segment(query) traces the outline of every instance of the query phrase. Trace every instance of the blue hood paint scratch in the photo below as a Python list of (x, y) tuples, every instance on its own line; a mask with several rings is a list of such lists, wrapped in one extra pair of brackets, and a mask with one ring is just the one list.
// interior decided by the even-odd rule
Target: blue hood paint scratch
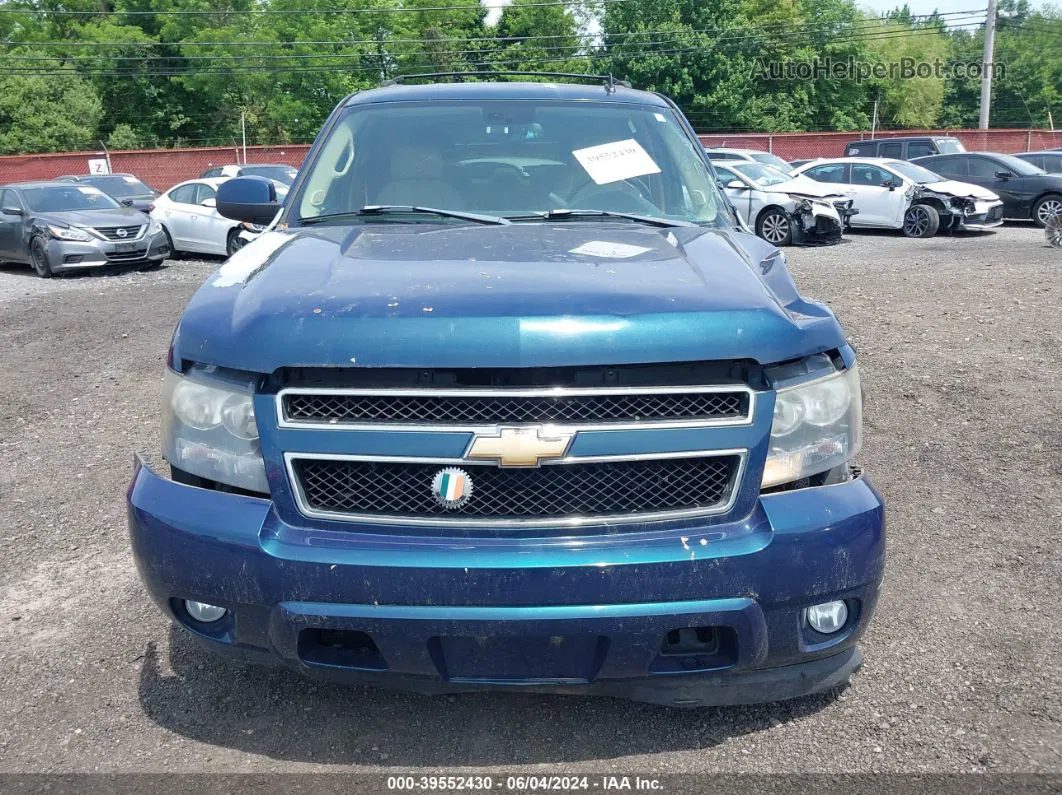
[[(277, 233), (288, 238), (276, 249), (262, 248), (263, 263), (237, 279), (212, 277), (191, 300), (174, 337), (177, 357), (264, 374), (286, 366), (447, 367), (532, 367), (702, 360), (752, 359), (766, 365), (844, 346), (844, 335), (829, 309), (800, 297), (786, 268), (779, 261), (765, 273), (759, 264), (776, 250), (756, 237), (724, 230), (693, 228), (658, 229), (613, 222), (562, 222), (469, 227), (444, 224), (367, 224), (306, 228)], [(572, 253), (589, 242), (594, 250), (642, 251), (631, 256), (609, 257)], [(240, 254), (250, 256), (254, 243)]]

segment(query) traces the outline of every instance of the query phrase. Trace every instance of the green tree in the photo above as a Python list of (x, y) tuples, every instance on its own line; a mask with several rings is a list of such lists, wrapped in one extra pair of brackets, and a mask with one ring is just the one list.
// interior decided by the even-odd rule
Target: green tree
[[(931, 128), (937, 125), (941, 117), (945, 94), (944, 76), (937, 73), (937, 64), (943, 65), (947, 62), (950, 51), (948, 41), (936, 25), (909, 25), (891, 18), (883, 23), (880, 33), (868, 40), (870, 59), (891, 72), (887, 77), (874, 79), (868, 84), (871, 91), (879, 100), (879, 116), (884, 126), (916, 128)], [(924, 64), (930, 68), (930, 75), (923, 77), (905, 77), (899, 70), (906, 63), (916, 68)]]
[(134, 130), (129, 124), (121, 123), (116, 126), (107, 138), (107, 148), (115, 150), (128, 150), (140, 148), (140, 140)]
[(94, 145), (102, 112), (102, 104), (92, 85), (69, 68), (58, 68), (51, 74), (0, 74), (0, 153), (27, 153), (85, 149)]
[(563, 5), (543, 5), (537, 0), (514, 0), (503, 9), (495, 31), (498, 41), (496, 60), (499, 68), (537, 71), (583, 71), (585, 60), (577, 57), (581, 49), (576, 17)]

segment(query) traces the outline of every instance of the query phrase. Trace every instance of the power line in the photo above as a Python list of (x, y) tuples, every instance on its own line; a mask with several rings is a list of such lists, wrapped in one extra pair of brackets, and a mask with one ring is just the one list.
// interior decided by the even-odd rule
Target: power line
[[(75, 73), (87, 77), (171, 77), (250, 73), (273, 74), (296, 74), (301, 73), (366, 75), (379, 77), (382, 70), (375, 67), (348, 67), (335, 65), (320, 67), (251, 66), (219, 69), (195, 69), (144, 71), (80, 71)], [(595, 53), (571, 54), (562, 57), (542, 58), (532, 58), (510, 57), (509, 61), (526, 65), (541, 65), (561, 63), (574, 60), (599, 60), (603, 59), (626, 60), (641, 58), (647, 55), (671, 55), (709, 52), (708, 48), (702, 45), (669, 49), (635, 50), (613, 52), (604, 50)], [(903, 37), (916, 37), (938, 34), (934, 30), (918, 31), (889, 31), (882, 34), (838, 39), (837, 41), (879, 40)], [(38, 67), (0, 69), (0, 74), (32, 76), (48, 76), (58, 74), (71, 74), (70, 70), (58, 68), (46, 71)], [(506, 64), (506, 58), (493, 61), (470, 62), (465, 65), (469, 68), (500, 68)], [(428, 61), (415, 64), (404, 64), (408, 69), (432, 69), (437, 65)], [(437, 56), (441, 59), (456, 55), (442, 50)]]
[[(214, 9), (200, 10), (172, 9), (145, 11), (135, 10), (87, 10), (23, 8), (0, 5), (0, 13), (17, 13), (67, 17), (140, 17), (193, 16), (219, 16), (223, 17), (247, 15), (256, 16), (282, 16), (415, 13), (449, 11), (485, 11), (489, 10), (476, 1), (461, 5), (416, 7), (412, 6), (336, 9), (276, 9), (266, 8), (244, 9)], [(540, 0), (536, 2), (521, 3), (521, 8), (582, 5), (582, 0)], [(629, 2), (634, 0), (596, 0), (601, 3), (614, 4)]]
[[(340, 46), (394, 44), (423, 44), (513, 41), (550, 40), (570, 37), (566, 34), (514, 37), (484, 36), (474, 37), (398, 38), (349, 39), (304, 41), (237, 40), (233, 41), (112, 41), (108, 42), (64, 40), (30, 41), (5, 40), (0, 42), (1, 46), (98, 47), (139, 47), (172, 46), (188, 47), (215, 46), (255, 46), (326, 45)], [(689, 29), (681, 32), (704, 33), (725, 33), (737, 31), (766, 31), (781, 28), (794, 32), (819, 30), (826, 31), (836, 28), (862, 28), (887, 27), (896, 23), (884, 17), (857, 21), (845, 20), (817, 22), (794, 26), (788, 23)], [(651, 30), (647, 31), (619, 31), (611, 33), (573, 34), (579, 37), (593, 39), (676, 33), (675, 30)], [(944, 13), (938, 16), (959, 18), (984, 16), (985, 8)], [(915, 15), (911, 19), (928, 18), (933, 15)], [(611, 2), (626, 2), (629, 0), (607, 0)]]
[[(347, 53), (294, 53), (274, 55), (116, 56), (99, 55), (83, 56), (42, 56), (6, 55), (5, 62), (55, 62), (63, 64), (74, 62), (153, 61), (230, 61), (265, 60), (286, 62), (312, 60), (361, 59), (380, 57), (377, 52), (367, 51)], [(648, 46), (671, 43), (686, 36), (704, 33), (710, 29), (640, 32), (632, 35), (668, 36), (667, 40), (640, 40), (632, 42), (639, 50), (599, 48), (595, 53), (574, 52), (586, 48), (584, 44), (541, 47), (534, 45), (536, 52), (573, 51), (566, 56), (548, 60), (554, 62), (581, 57), (609, 55), (615, 57), (630, 58), (647, 54), (660, 54), (667, 51), (643, 48)], [(940, 34), (936, 29), (896, 30), (888, 26), (877, 31), (858, 25), (842, 31), (842, 35), (833, 38), (830, 43), (843, 43)], [(724, 36), (709, 41), (710, 46), (760, 39), (760, 34), (743, 36)], [(437, 53), (440, 58), (485, 54), (482, 49), (442, 50)], [(779, 42), (806, 37), (807, 31), (795, 30), (773, 37), (772, 41)], [(519, 53), (513, 55), (505, 47), (496, 53), (501, 57), (510, 56), (510, 60), (541, 61), (522, 59)], [(683, 49), (682, 51), (699, 51), (704, 49), (703, 44)], [(18, 73), (19, 70), (0, 68), (0, 73)], [(264, 67), (249, 67), (248, 70), (259, 71), (268, 70)], [(208, 70), (197, 69), (192, 74), (212, 73)], [(402, 57), (394, 52), (388, 52), (387, 57)], [(129, 71), (120, 73), (134, 75), (142, 73)], [(288, 71), (289, 67), (283, 67), (278, 71)], [(160, 70), (149, 74), (164, 74)]]

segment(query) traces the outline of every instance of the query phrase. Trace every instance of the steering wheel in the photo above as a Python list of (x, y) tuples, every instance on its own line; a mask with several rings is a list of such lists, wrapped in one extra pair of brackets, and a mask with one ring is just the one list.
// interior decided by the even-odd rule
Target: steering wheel
[(622, 180), (617, 182), (600, 185), (592, 181), (586, 183), (571, 194), (569, 201), (572, 209), (598, 209), (654, 215), (658, 215), (661, 209), (645, 198), (637, 184), (629, 180)]

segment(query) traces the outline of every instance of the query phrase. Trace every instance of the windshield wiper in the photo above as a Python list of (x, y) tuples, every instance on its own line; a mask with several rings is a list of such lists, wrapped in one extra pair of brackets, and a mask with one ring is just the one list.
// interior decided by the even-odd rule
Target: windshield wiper
[(499, 216), (471, 213), (426, 207), (403, 205), (366, 205), (357, 210), (298, 219), (301, 225), (312, 225), (326, 221), (349, 217), (379, 216), (393, 214), (427, 214), (469, 221), (482, 224), (505, 225), (511, 223), (507, 219)]
[(560, 220), (590, 218), (598, 217), (603, 218), (618, 218), (660, 227), (694, 227), (698, 225), (688, 221), (621, 212), (590, 209), (555, 209), (524, 216), (509, 216), (509, 220)]

